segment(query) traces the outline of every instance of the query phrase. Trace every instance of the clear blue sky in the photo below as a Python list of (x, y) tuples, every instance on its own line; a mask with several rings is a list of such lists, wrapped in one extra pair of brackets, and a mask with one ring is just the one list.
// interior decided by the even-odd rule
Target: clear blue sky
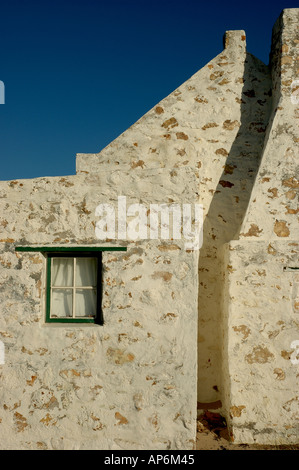
[(1, 163), (0, 180), (6, 180), (44, 176), (63, 176), (75, 173), (75, 153), (97, 153), (124, 131), (156, 104), (223, 50), (222, 37), (226, 30), (244, 29), (247, 35), (247, 50), (268, 64), (272, 27), (282, 9), (299, 7), (299, 0), (261, 0), (226, 2), (220, 1), (176, 0), (0, 0), (0, 79), (5, 83), (5, 104), (0, 106), (0, 151)]

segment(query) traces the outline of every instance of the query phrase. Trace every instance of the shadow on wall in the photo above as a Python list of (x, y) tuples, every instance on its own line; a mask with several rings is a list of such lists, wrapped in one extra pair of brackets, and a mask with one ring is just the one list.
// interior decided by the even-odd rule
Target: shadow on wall
[(271, 95), (271, 79), (269, 67), (247, 52), (244, 67), (243, 84), (242, 94), (239, 98), (241, 109), (241, 122), (227, 120), (223, 124), (223, 129), (232, 130), (239, 125), (239, 130), (225, 162), (222, 174), (214, 191), (213, 198), (204, 221), (203, 232), (203, 244), (200, 252), (199, 263), (199, 294), (198, 303), (199, 307), (198, 362), (198, 405), (200, 409), (215, 408), (221, 408), (221, 374), (222, 370), (221, 357), (221, 298), (223, 274), (223, 269), (229, 269), (229, 266), (221, 266), (220, 248), (227, 242), (238, 237), (242, 222), (245, 215), (251, 193), (259, 166), (266, 136), (266, 131), (270, 116), (272, 102)]

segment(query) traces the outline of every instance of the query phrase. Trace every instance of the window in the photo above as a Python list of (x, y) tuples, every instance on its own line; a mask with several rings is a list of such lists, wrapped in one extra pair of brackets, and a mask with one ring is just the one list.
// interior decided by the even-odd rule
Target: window
[(46, 307), (46, 322), (85, 322), (102, 323), (101, 312), (101, 252), (98, 255), (85, 253), (48, 253), (47, 264)]
[(46, 295), (46, 323), (94, 323), (102, 325), (104, 323), (101, 306), (102, 290), (102, 251), (127, 251), (127, 247), (97, 247), (93, 246), (87, 247), (62, 247), (52, 246), (48, 247), (26, 246), (18, 246), (14, 249), (18, 252), (38, 252), (43, 253), (46, 257), (46, 287), (45, 291)]

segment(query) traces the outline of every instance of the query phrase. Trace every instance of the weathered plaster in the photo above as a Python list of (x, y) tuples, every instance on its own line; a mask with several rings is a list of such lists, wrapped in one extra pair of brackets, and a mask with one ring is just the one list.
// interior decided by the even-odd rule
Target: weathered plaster
[(197, 265), (198, 251), (187, 254), (182, 241), (173, 242), (156, 240), (120, 241), (121, 246), (127, 245), (127, 252), (103, 252), (103, 304), (104, 326), (46, 325), (44, 319), (45, 258), (41, 253), (15, 253), (15, 245), (112, 245), (95, 239), (96, 206), (102, 202), (117, 202), (117, 194), (128, 194), (128, 204), (134, 202), (136, 197), (145, 204), (168, 199), (192, 201), (198, 185), (197, 171), (177, 168), (178, 178), (188, 180), (188, 187), (178, 191), (169, 170), (143, 170), (143, 186), (140, 181), (140, 170), (104, 172), (98, 175), (83, 175), (60, 178), (46, 178), (0, 183), (2, 214), (0, 293), (1, 299), (0, 339), (5, 343), (6, 362), (1, 367), (1, 399), (0, 424), (3, 430), (1, 448), (20, 448), (167, 449), (194, 448), (196, 427), (196, 363), (197, 301)]
[(298, 105), (291, 100), (292, 82), (298, 78), (298, 45), (299, 9), (287, 9), (282, 12), (273, 29), (270, 69), (272, 76), (273, 103), (260, 164), (240, 232), (238, 241), (231, 241), (227, 244), (224, 258), (225, 282), (226, 288), (223, 293), (224, 337), (223, 348), (224, 406), (232, 437), (237, 442), (255, 442), (263, 444), (283, 444), (298, 443), (298, 366), (290, 359), (295, 352), (291, 342), (298, 340), (297, 273), (283, 268), (299, 267), (298, 185)]
[[(229, 31), (225, 34), (223, 51), (98, 154), (77, 154), (76, 175), (0, 182), (0, 338), (5, 348), (5, 363), (0, 365), (0, 408), (1, 448), (68, 449), (193, 449), (196, 435), (196, 409), (217, 409), (227, 418), (233, 442), (283, 443), (297, 441), (298, 406), (296, 368), (290, 360), (292, 340), (297, 340), (298, 278), (282, 268), (292, 263), (298, 265), (298, 163), (297, 106), (290, 102), (291, 84), (298, 76), (298, 9), (285, 10), (274, 26), (270, 66), (265, 65), (247, 51), (245, 31)], [(110, 244), (127, 246), (128, 252), (103, 252), (103, 301), (104, 325), (45, 325), (45, 257), (38, 253), (17, 253), (14, 248), (19, 245), (93, 246)], [(97, 206), (102, 203), (116, 204), (119, 195), (126, 196), (128, 204), (203, 204), (203, 244), (200, 251), (185, 251), (183, 240), (98, 240), (95, 234)]]
[(299, 329), (297, 303), (297, 273), (290, 271), (283, 271), (285, 267), (298, 266), (299, 242), (281, 240), (268, 242), (264, 241), (241, 240), (232, 242), (226, 246), (224, 260), (230, 268), (226, 272), (225, 278), (224, 309), (225, 338), (223, 352), (224, 361), (223, 365), (225, 389), (224, 401), (231, 435), (235, 442), (241, 442), (267, 444), (287, 444), (298, 443), (298, 420), (299, 416), (298, 397), (298, 365), (290, 361), (294, 349), (290, 344), (299, 338)]

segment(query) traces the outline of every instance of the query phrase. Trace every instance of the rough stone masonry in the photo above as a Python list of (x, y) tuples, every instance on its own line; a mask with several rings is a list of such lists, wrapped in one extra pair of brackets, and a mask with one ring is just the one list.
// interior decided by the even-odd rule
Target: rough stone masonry
[[(294, 341), (299, 340), (299, 211), (298, 200), (299, 178), (298, 154), (299, 136), (299, 107), (296, 97), (296, 82), (299, 78), (299, 9), (285, 9), (274, 26), (269, 66), (247, 52), (245, 31), (229, 31), (225, 33), (223, 51), (98, 154), (78, 154), (76, 175), (0, 182), (0, 339), (4, 352), (0, 366), (0, 448), (7, 449), (195, 449), (197, 409), (217, 409), (227, 420), (231, 438), (236, 443), (286, 444), (299, 442), (298, 366)], [(49, 323), (45, 321), (47, 286), (46, 270), (47, 248), (126, 247), (127, 251), (102, 251), (102, 308), (104, 324)], [(126, 196), (128, 204), (203, 204), (203, 242), (200, 250), (185, 250), (183, 240), (100, 240), (95, 236), (96, 208), (99, 204), (116, 203), (120, 195)], [(43, 247), (44, 251), (17, 251), (21, 247), (32, 248)]]

